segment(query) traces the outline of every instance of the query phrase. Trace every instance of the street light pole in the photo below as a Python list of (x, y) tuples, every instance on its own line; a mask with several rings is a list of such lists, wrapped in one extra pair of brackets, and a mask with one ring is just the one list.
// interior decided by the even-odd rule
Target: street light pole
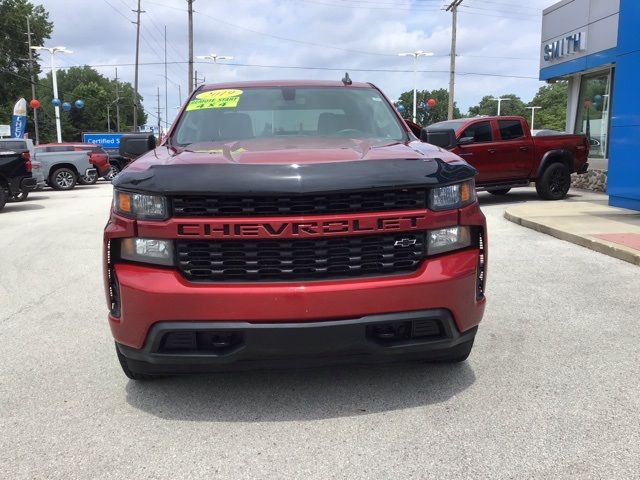
[(536, 109), (540, 109), (543, 107), (537, 106), (533, 106), (529, 107), (526, 107), (526, 108), (531, 110), (531, 130), (533, 130), (535, 129), (534, 125), (535, 119), (535, 113)]
[[(30, 48), (37, 51), (42, 50), (46, 50), (50, 53), (51, 59), (51, 64), (53, 87), (54, 98), (59, 100), (58, 93), (57, 80), (55, 60), (55, 54), (59, 52), (69, 54), (73, 53), (73, 51), (69, 50), (62, 46), (48, 48), (46, 47), (34, 46)], [(60, 116), (60, 107), (55, 105), (55, 112), (57, 136), (57, 142), (62, 143), (61, 129)]]
[(417, 63), (418, 57), (425, 56), (431, 56), (435, 55), (431, 52), (425, 52), (420, 50), (413, 52), (406, 52), (397, 54), (400, 56), (409, 56), (413, 57), (413, 82), (414, 86), (413, 91), (413, 107), (412, 114), (413, 122), (416, 123), (417, 92)]
[(498, 103), (497, 117), (501, 115), (501, 103), (504, 101), (508, 101), (512, 99), (508, 98), (492, 98), (489, 100), (493, 101), (497, 101)]
[[(234, 56), (229, 56), (219, 55), (214, 53), (210, 53), (212, 54), (201, 56), (197, 56), (197, 59), (202, 60), (209, 60), (213, 61), (214, 64), (218, 64), (218, 60), (233, 60)], [(197, 83), (197, 79), (196, 77), (196, 81)]]

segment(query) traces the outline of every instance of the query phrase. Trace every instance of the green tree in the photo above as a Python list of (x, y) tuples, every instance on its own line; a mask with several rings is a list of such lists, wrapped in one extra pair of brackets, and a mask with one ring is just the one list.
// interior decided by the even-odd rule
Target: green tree
[[(109, 125), (114, 132), (117, 124), (116, 111), (116, 100), (119, 96), (120, 116), (120, 130), (125, 131), (131, 131), (133, 123), (133, 89), (130, 84), (108, 79), (89, 66), (82, 67), (72, 67), (66, 70), (58, 70), (57, 75), (59, 97), (62, 102), (69, 102), (73, 108), (67, 112), (61, 109), (61, 125), (63, 140), (68, 141), (80, 141), (82, 132), (91, 131), (107, 131)], [(39, 113), (42, 125), (40, 133), (42, 143), (54, 141), (56, 133), (55, 126), (55, 113), (51, 102), (53, 98), (51, 72), (39, 81), (39, 99), (42, 105)], [(142, 125), (146, 123), (147, 117), (142, 106), (142, 98), (139, 94), (138, 122)], [(84, 108), (80, 109), (76, 108), (74, 102), (79, 99), (84, 101)], [(108, 123), (107, 113), (109, 113), (109, 123)]]
[[(514, 94), (507, 94), (500, 97), (504, 99), (509, 99), (502, 102), (501, 111), (501, 115), (510, 116), (521, 116), (526, 117), (528, 111), (525, 104), (520, 97)], [(481, 115), (488, 115), (493, 116), (497, 115), (498, 106), (498, 102), (490, 99), (499, 97), (491, 96), (484, 96), (478, 105), (469, 108), (469, 117)]]
[[(448, 112), (448, 98), (449, 100), (448, 90), (442, 89), (430, 90), (417, 90), (417, 98), (416, 121), (420, 126), (427, 126), (434, 123), (447, 120)], [(413, 90), (401, 94), (398, 103), (404, 107), (403, 117), (409, 120), (412, 120), (413, 104)], [(435, 107), (431, 108), (427, 108), (427, 103), (429, 99), (434, 99), (437, 103)], [(461, 118), (461, 113), (454, 103), (454, 118)]]
[[(35, 6), (29, 0), (0, 0), (0, 123), (8, 123), (11, 119), (14, 104), (21, 96), (29, 100), (31, 96), (30, 65), (28, 59), (28, 47), (25, 42), (27, 29), (27, 16), (30, 16), (30, 25), (32, 33), (32, 46), (42, 46), (45, 39), (49, 39), (53, 28), (53, 23), (48, 21), (48, 14), (42, 5)], [(34, 75), (39, 74), (39, 66), (35, 63)], [(37, 57), (37, 53), (33, 54)]]
[(566, 117), (568, 97), (568, 83), (565, 81), (560, 81), (555, 83), (542, 86), (528, 106), (537, 106), (542, 107), (536, 111), (534, 128), (538, 129), (546, 129), (564, 131), (566, 126)]

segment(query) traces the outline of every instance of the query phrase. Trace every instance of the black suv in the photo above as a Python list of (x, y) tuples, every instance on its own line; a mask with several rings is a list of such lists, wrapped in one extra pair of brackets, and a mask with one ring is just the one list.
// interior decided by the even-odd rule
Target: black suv
[(36, 188), (37, 182), (32, 173), (32, 165), (29, 150), (22, 148), (11, 149), (11, 145), (6, 143), (0, 143), (0, 210), (3, 209), (8, 199), (21, 194), (21, 192), (27, 192)]

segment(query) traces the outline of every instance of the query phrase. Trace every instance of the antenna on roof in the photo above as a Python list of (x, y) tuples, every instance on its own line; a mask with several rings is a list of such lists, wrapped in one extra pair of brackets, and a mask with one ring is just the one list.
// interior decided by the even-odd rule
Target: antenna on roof
[(342, 81), (345, 86), (350, 85), (353, 83), (349, 76), (348, 72), (345, 72), (345, 76), (342, 79)]

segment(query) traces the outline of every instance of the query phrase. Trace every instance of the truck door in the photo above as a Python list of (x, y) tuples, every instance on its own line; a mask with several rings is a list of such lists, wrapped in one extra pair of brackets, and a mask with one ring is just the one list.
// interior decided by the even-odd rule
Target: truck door
[(497, 121), (499, 134), (501, 139), (500, 146), (497, 152), (497, 157), (504, 173), (503, 179), (508, 180), (512, 180), (524, 179), (528, 177), (531, 170), (534, 151), (532, 138), (526, 135), (523, 128), (522, 121), (518, 119), (505, 119)]
[(496, 135), (490, 120), (482, 120), (474, 123), (466, 127), (458, 139), (459, 144), (453, 151), (478, 170), (479, 174), (476, 178), (476, 183), (480, 185), (495, 180), (500, 176), (500, 172), (498, 158), (496, 154), (500, 144), (496, 139)]

